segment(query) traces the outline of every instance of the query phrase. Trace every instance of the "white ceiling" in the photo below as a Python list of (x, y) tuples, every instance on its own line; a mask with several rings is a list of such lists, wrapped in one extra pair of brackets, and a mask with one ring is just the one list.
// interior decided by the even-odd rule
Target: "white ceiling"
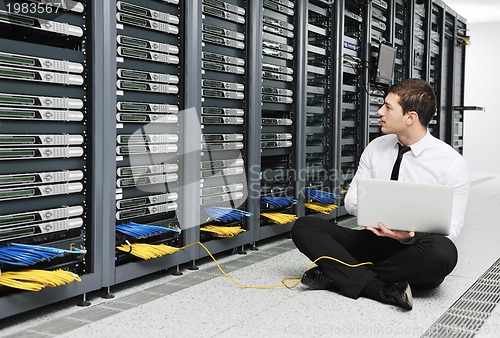
[(475, 1), (467, 0), (443, 0), (443, 2), (453, 9), (457, 13), (466, 19), (468, 23), (499, 22), (500, 22), (500, 1), (496, 0), (473, 0)]

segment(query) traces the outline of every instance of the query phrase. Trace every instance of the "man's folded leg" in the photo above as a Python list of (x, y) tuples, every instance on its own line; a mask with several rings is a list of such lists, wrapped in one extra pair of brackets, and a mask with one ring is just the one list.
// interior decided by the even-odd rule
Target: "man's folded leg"
[[(292, 238), (298, 249), (313, 261), (322, 256), (332, 257), (352, 265), (371, 260), (375, 262), (389, 257), (403, 246), (401, 243), (387, 238), (378, 237), (370, 232), (347, 229), (320, 219), (312, 217), (304, 217), (297, 220), (292, 230)], [(376, 278), (377, 274), (372, 270), (370, 265), (354, 267), (347, 266), (337, 261), (324, 258), (316, 262), (318, 266), (305, 272), (302, 278), (302, 283), (313, 289), (329, 290), (334, 291), (351, 298), (357, 298), (361, 295), (382, 302), (396, 305), (408, 309), (412, 309), (412, 295), (410, 287), (407, 282), (403, 280), (398, 283), (386, 283)]]
[(376, 272), (379, 278), (386, 282), (395, 282), (403, 280), (407, 280), (411, 285), (417, 288), (427, 289), (437, 287), (444, 279), (448, 275), (452, 272), (456, 265), (458, 260), (458, 252), (453, 242), (445, 236), (439, 235), (424, 235), (418, 237), (414, 243), (405, 247), (395, 253), (390, 257), (372, 266), (371, 269)]
[[(360, 231), (344, 228), (337, 225), (315, 217), (302, 217), (297, 220), (292, 229), (292, 239), (299, 250), (313, 261), (322, 256), (328, 256), (352, 265), (362, 262), (357, 258), (369, 257), (370, 250), (366, 247), (370, 244), (368, 238), (372, 236), (366, 231)], [(351, 298), (357, 298), (368, 282), (376, 276), (376, 273), (370, 270), (367, 266), (349, 267), (336, 261), (324, 258), (316, 262), (320, 271), (328, 277), (334, 284), (339, 293)], [(317, 275), (316, 271), (313, 275)]]

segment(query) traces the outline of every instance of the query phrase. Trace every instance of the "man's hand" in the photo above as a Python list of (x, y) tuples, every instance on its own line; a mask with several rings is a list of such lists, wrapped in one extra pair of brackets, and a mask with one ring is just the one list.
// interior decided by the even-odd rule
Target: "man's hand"
[(377, 224), (379, 228), (378, 229), (373, 227), (367, 227), (364, 229), (368, 230), (381, 237), (388, 237), (397, 240), (401, 242), (407, 242), (412, 239), (415, 235), (415, 231), (406, 232), (408, 231), (403, 231), (391, 230), (386, 227), (385, 227), (383, 223), (380, 222)]

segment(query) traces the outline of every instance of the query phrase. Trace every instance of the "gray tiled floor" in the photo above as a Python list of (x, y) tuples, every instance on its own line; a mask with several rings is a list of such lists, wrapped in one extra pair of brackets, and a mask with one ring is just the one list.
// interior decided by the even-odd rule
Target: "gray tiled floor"
[[(146, 335), (168, 337), (334, 337), (419, 337), (471, 286), (478, 277), (500, 257), (500, 229), (498, 225), (500, 217), (500, 173), (474, 173), (471, 194), (466, 215), (466, 223), (458, 242), (460, 257), (457, 267), (438, 289), (415, 294), (414, 309), (409, 312), (366, 299), (351, 300), (327, 291), (312, 291), (301, 285), (291, 290), (282, 287), (274, 289), (243, 289), (222, 276), (218, 276), (162, 297), (156, 295), (155, 290), (184, 283), (188, 277), (206, 270), (212, 273), (214, 264), (210, 261), (201, 265), (201, 271), (188, 272), (184, 277), (167, 276), (144, 279), (142, 284), (137, 283), (127, 288), (115, 288), (116, 298), (111, 300), (93, 299), (91, 307), (83, 309), (68, 305), (59, 305), (42, 314), (20, 321), (13, 321), (0, 330), (0, 335), (25, 336), (41, 335), (41, 327), (61, 324), (76, 325), (75, 329), (69, 332), (66, 326), (59, 337), (142, 337)], [(230, 275), (236, 280), (247, 285), (272, 285), (280, 283), (283, 276), (300, 276), (309, 264), (308, 260), (291, 246), (290, 240), (282, 238), (277, 242), (263, 245), (260, 252), (250, 252), (245, 256), (234, 255), (220, 260), (238, 266), (236, 260), (251, 260), (251, 255), (265, 255), (259, 262), (233, 271)], [(500, 305), (479, 331), (477, 337), (500, 337)], [(292, 248), (272, 257), (266, 256), (266, 252), (279, 244)], [(133, 295), (147, 295), (149, 300), (140, 305), (132, 304)]]

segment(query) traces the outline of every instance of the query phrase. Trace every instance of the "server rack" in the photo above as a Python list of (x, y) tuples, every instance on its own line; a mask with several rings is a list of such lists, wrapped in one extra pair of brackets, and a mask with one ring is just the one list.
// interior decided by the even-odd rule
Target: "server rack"
[[(397, 52), (394, 78), (394, 82), (398, 82), (407, 77), (420, 78), (429, 82), (435, 91), (438, 102), (442, 101), (440, 92), (449, 92), (441, 77), (447, 64), (442, 54), (443, 50), (444, 11), (445, 6), (439, 1), (410, 1), (402, 0), (389, 3), (387, 17), (393, 19), (392, 27), (394, 31), (381, 38), (396, 48)], [(382, 103), (382, 95), (387, 87), (381, 89), (370, 90), (370, 102), (372, 106), (370, 125), (370, 140), (380, 135), (378, 119), (375, 112), (378, 102)], [(449, 113), (438, 110), (430, 122), (429, 129), (433, 135), (449, 142), (444, 127), (448, 125)], [(378, 8), (385, 3), (377, 1), (372, 3), (372, 16)], [(377, 10), (376, 16), (387, 15)], [(380, 100), (371, 96), (375, 94), (380, 94)], [(373, 42), (373, 32), (372, 35), (372, 47), (374, 47)]]
[(97, 225), (102, 212), (96, 188), (103, 181), (97, 174), (101, 168), (95, 157), (100, 155), (99, 142), (102, 138), (95, 113), (99, 108), (100, 96), (92, 79), (102, 67), (93, 47), (101, 43), (96, 33), (99, 23), (95, 9), (89, 4), (78, 2), (73, 6), (53, 6), (49, 4), (34, 6), (6, 0), (0, 6), (0, 148), (1, 165), (0, 170), (1, 235), (0, 246), (7, 247), (16, 244), (37, 245), (68, 250), (86, 248), (86, 254), (64, 256), (26, 266), (18, 266), (19, 261), (1, 264), (2, 272), (36, 269), (48, 270), (65, 269), (81, 276), (82, 282), (74, 282), (55, 288), (44, 289), (35, 293), (2, 286), (0, 292), (1, 318), (89, 292), (100, 287), (100, 254), (102, 247), (97, 240), (99, 233)]
[[(336, 165), (337, 177), (335, 185), (341, 194), (339, 209), (337, 211), (337, 216), (347, 215), (343, 202), (343, 195), (347, 190), (350, 182), (354, 176), (361, 153), (368, 141), (368, 122), (366, 116), (368, 116), (368, 102), (366, 92), (366, 85), (368, 81), (368, 75), (365, 65), (367, 61), (368, 49), (362, 47), (368, 40), (369, 26), (370, 22), (367, 18), (368, 8), (366, 4), (356, 1), (338, 1), (335, 8), (337, 24), (336, 38), (340, 41), (337, 56), (340, 61), (336, 66), (335, 76), (339, 79), (336, 83), (335, 90), (337, 101), (341, 103), (337, 107), (335, 121), (336, 125), (335, 136), (336, 143), (333, 157)], [(350, 46), (359, 46), (353, 48)]]
[[(179, 26), (180, 16), (176, 7), (171, 10), (165, 5), (152, 2), (117, 1), (117, 64), (116, 163), (116, 225), (129, 222), (146, 223), (164, 226), (173, 232), (160, 240), (177, 247), (179, 223), (176, 216), (178, 195), (178, 187), (174, 186), (179, 179), (179, 160), (178, 156), (179, 142), (178, 118), (180, 98), (179, 81)], [(116, 251), (116, 264), (120, 265), (131, 260), (130, 255)], [(132, 239), (117, 233), (117, 243)]]
[[(260, 159), (261, 179), (260, 193), (261, 197), (260, 212), (260, 227), (258, 231), (258, 239), (266, 238), (276, 234), (286, 232), (290, 230), (292, 222), (280, 222), (285, 224), (276, 223), (270, 216), (279, 214), (290, 215), (297, 215), (296, 205), (292, 200), (297, 196), (295, 175), (298, 171), (294, 162), (294, 145), (296, 138), (293, 133), (296, 122), (296, 114), (295, 103), (298, 64), (296, 56), (297, 48), (296, 44), (298, 16), (296, 2), (287, 0), (272, 1), (264, 0), (262, 14), (262, 39), (259, 43), (262, 47), (261, 123), (262, 127), (260, 137), (261, 161)], [(285, 198), (284, 203), (272, 203), (276, 198)]]
[(449, 106), (448, 111), (451, 115), (451, 124), (450, 139), (445, 139), (445, 141), (461, 154), (463, 150), (463, 131), (464, 111), (460, 107), (464, 107), (465, 59), (465, 49), (469, 42), (467, 30), (466, 20), (451, 9), (447, 7), (447, 12), (453, 15), (454, 20), (453, 21), (454, 41), (452, 67), (448, 70), (452, 74), (451, 107), (451, 111)]
[[(246, 172), (248, 167), (247, 155), (251, 148), (251, 139), (245, 131), (251, 119), (251, 114), (248, 110), (248, 100), (250, 96), (247, 81), (249, 66), (247, 55), (251, 43), (249, 36), (251, 18), (245, 1), (214, 1), (202, 0), (202, 91), (201, 114), (202, 141), (201, 166), (201, 186), (200, 241), (205, 242), (210, 251), (214, 253), (244, 245), (252, 241), (252, 230), (249, 225), (249, 217), (234, 212), (240, 210), (246, 213), (248, 192)], [(227, 227), (240, 228), (244, 231), (231, 238), (219, 238), (206, 230), (213, 225)], [(227, 208), (232, 211), (221, 217), (210, 216), (211, 208)], [(208, 254), (200, 248), (198, 256), (203, 257)]]
[(369, 108), (368, 116), (369, 122), (369, 139), (370, 141), (376, 137), (380, 136), (380, 120), (377, 112), (383, 103), (388, 87), (391, 83), (377, 80), (377, 63), (381, 45), (387, 45), (396, 48), (397, 53), (399, 54), (396, 62), (400, 67), (401, 57), (401, 44), (397, 44), (394, 35), (394, 31), (400, 29), (401, 23), (395, 17), (395, 2), (376, 1), (371, 3), (369, 10), (372, 23), (369, 28), (370, 41), (368, 47), (370, 51), (367, 65), (369, 80), (368, 96)]
[[(182, 247), (196, 240), (195, 217), (190, 213), (197, 210), (186, 206), (200, 193), (194, 192), (193, 185), (199, 185), (199, 170), (196, 174), (183, 163), (200, 161), (200, 147), (193, 140), (199, 133), (199, 117), (197, 111), (199, 103), (189, 106), (185, 105), (195, 101), (190, 97), (184, 97), (184, 92), (200, 93), (199, 82), (195, 82), (200, 69), (190, 69), (183, 67), (188, 60), (197, 65), (197, 50), (183, 36), (200, 36), (196, 26), (185, 25), (183, 21), (192, 22), (193, 17), (201, 14), (199, 4), (186, 3), (173, 0), (174, 1), (118, 1), (111, 13), (116, 22), (117, 29), (111, 35), (110, 43), (116, 50), (116, 78), (112, 81), (116, 83), (115, 122), (116, 129), (115, 144), (115, 178), (114, 197), (116, 201), (113, 224), (119, 225), (130, 222), (160, 226), (169, 231), (163, 234), (136, 239), (113, 229), (111, 242), (114, 259), (114, 273), (106, 287), (191, 260), (197, 256), (194, 248), (184, 249), (173, 254), (145, 261), (115, 248), (127, 241), (136, 243), (165, 244), (174, 247)], [(201, 39), (192, 39), (193, 44), (201, 45)]]
[[(434, 15), (432, 1), (425, 1), (421, 2), (415, 2), (414, 7), (413, 49), (412, 62), (412, 77), (424, 79), (433, 85), (436, 86), (435, 77), (431, 78), (431, 68), (435, 68), (432, 63), (432, 55), (438, 53), (439, 50), (433, 42), (437, 35), (435, 32), (432, 36), (432, 22), (435, 20), (433, 16)], [(439, 138), (439, 128), (438, 115), (436, 111), (435, 115), (431, 120), (429, 124), (429, 129), (430, 133)], [(432, 74), (435, 75), (434, 69)]]
[[(334, 92), (334, 69), (336, 46), (334, 42), (335, 36), (335, 8), (326, 2), (318, 1), (311, 1), (308, 6), (307, 45), (307, 102), (305, 119), (302, 123), (306, 125), (305, 164), (305, 202), (314, 202), (308, 194), (312, 190), (324, 191), (339, 194), (335, 186), (335, 165), (332, 155), (335, 147), (334, 132), (335, 125), (334, 120), (335, 101)], [(336, 214), (333, 210), (328, 214), (319, 214), (306, 206), (306, 214), (318, 216), (328, 219), (334, 218)]]
[(410, 0), (395, 0), (394, 23), (394, 44), (397, 50), (396, 61), (394, 76), (394, 81), (399, 82), (410, 76), (411, 48), (412, 35), (411, 32), (411, 25), (406, 25), (407, 21), (411, 23), (412, 3)]
[(415, 2), (413, 5), (413, 11), (414, 15), (413, 20), (413, 36), (411, 76), (414, 78), (426, 79), (426, 76), (428, 65), (426, 58), (427, 54), (426, 41), (428, 41), (427, 31), (427, 26), (429, 10), (429, 2)]
[(445, 133), (443, 129), (446, 118), (439, 107), (441, 100), (441, 86), (443, 85), (442, 76), (441, 78), (443, 64), (441, 55), (442, 49), (442, 40), (444, 39), (443, 32), (444, 24), (443, 20), (444, 14), (444, 10), (443, 6), (435, 2), (431, 2), (430, 35), (428, 40), (429, 46), (429, 75), (428, 80), (433, 88), (436, 95), (436, 99), (438, 103), (438, 107), (435, 118), (436, 124), (433, 135), (441, 139)]

